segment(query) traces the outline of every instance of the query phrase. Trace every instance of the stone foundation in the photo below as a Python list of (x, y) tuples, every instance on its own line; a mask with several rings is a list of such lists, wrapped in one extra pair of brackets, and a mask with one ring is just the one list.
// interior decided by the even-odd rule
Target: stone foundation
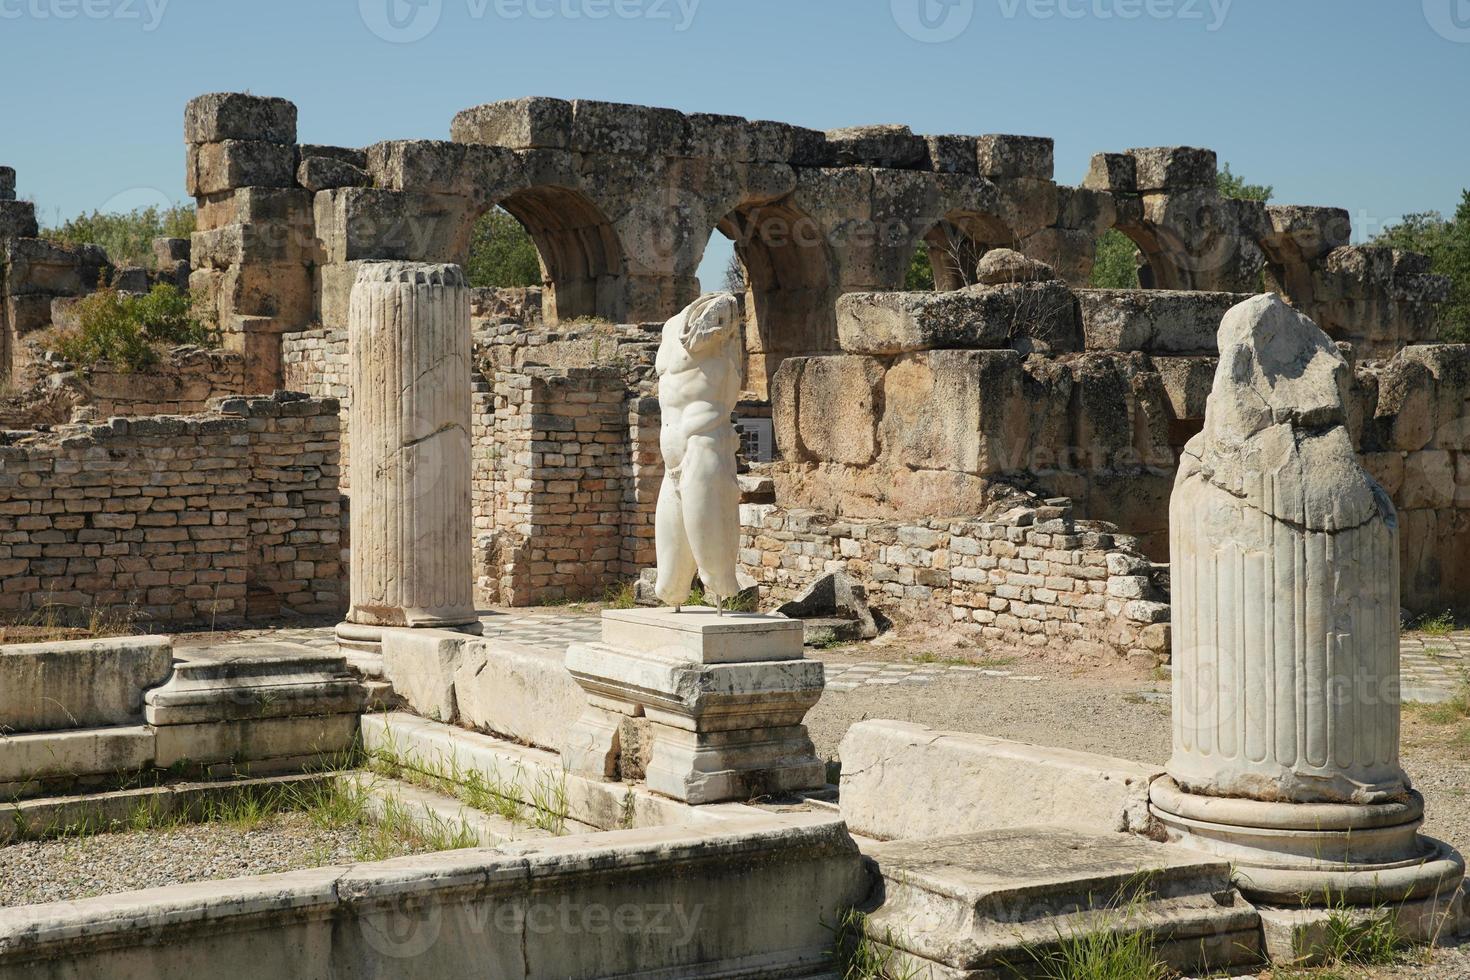
[(771, 505), (743, 504), (741, 570), (760, 582), (765, 597), (777, 600), (792, 599), (808, 583), (826, 573), (840, 570), (866, 585), (873, 606), (894, 619), (968, 631), (991, 643), (1053, 648), (1060, 657), (1080, 658), (1124, 654), (1167, 662), (1169, 654), (1169, 610), (1155, 581), (1161, 572), (1139, 552), (1135, 540), (1108, 527), (1074, 522), (1069, 506), (1060, 501), (1040, 508), (1017, 508), (989, 520), (905, 522), (836, 519), (811, 511), (782, 511)]

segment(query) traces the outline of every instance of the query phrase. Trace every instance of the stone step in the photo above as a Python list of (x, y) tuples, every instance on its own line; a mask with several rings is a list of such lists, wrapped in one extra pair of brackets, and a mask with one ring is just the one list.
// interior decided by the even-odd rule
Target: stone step
[(183, 650), (168, 683), (146, 694), (145, 719), (152, 725), (174, 725), (250, 719), (315, 716), (361, 712), (367, 695), (360, 681), (349, 671), (344, 657), (301, 645), (285, 643), (254, 643)]
[(1083, 833), (1056, 827), (1020, 827), (958, 836), (885, 843), (866, 848), (885, 880), (882, 905), (867, 918), (867, 935), (879, 946), (892, 952), (896, 976), (911, 968), (940, 980), (992, 980), (1026, 974), (1070, 936), (1100, 933), (1150, 935), (1161, 956), (1175, 970), (1201, 972), (1260, 961), (1260, 918), (1231, 885), (1229, 864), (1201, 853), (1124, 834)]
[(526, 819), (513, 821), (501, 815), (474, 808), (454, 796), (418, 785), (369, 773), (359, 773), (344, 777), (367, 793), (368, 811), (377, 819), (382, 819), (391, 807), (398, 807), (425, 830), (446, 830), (452, 833), (462, 828), (474, 834), (482, 847), (495, 847), (509, 842), (545, 839), (556, 835), (530, 822), (531, 814), (527, 811)]

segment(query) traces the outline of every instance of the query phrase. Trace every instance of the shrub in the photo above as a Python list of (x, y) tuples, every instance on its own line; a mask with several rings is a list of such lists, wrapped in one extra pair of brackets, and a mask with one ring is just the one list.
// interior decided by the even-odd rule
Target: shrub
[(93, 212), (69, 220), (57, 227), (43, 229), (40, 237), (73, 244), (97, 244), (105, 248), (111, 260), (115, 265), (153, 267), (156, 261), (152, 249), (152, 240), (159, 237), (187, 238), (195, 231), (196, 215), (193, 205), (178, 205), (166, 208), (152, 206), (127, 212)]
[(161, 284), (142, 296), (124, 295), (110, 287), (102, 288), (82, 300), (78, 313), (78, 327), (60, 332), (50, 342), (49, 347), (76, 367), (88, 367), (106, 361), (125, 371), (141, 371), (152, 367), (157, 361), (156, 345), (194, 344), (213, 347), (216, 338), (192, 313), (190, 298), (171, 285)]

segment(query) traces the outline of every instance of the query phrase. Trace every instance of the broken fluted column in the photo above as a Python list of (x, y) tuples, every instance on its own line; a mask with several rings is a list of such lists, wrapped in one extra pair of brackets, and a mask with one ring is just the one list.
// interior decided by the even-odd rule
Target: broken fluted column
[(1325, 333), (1274, 295), (1255, 297), (1227, 312), (1219, 332), (1220, 361), (1201, 433), (1185, 449), (1171, 503), (1174, 664), (1174, 749), (1167, 777), (1153, 785), (1153, 810), (1174, 839), (1232, 859), (1240, 889), (1255, 900), (1293, 906), (1447, 901), (1463, 876), (1463, 862), (1447, 845), (1418, 836), (1424, 806), (1399, 765), (1397, 517), (1388, 496), (1360, 466), (1347, 425), (1348, 364)]
[(351, 294), (349, 329), (351, 376), (351, 606), (347, 623), (338, 629), (344, 645), (371, 649), (385, 627), (459, 627), (478, 622), (473, 602), (470, 432), (471, 420), (469, 293), (459, 266), (391, 262), (363, 265)]

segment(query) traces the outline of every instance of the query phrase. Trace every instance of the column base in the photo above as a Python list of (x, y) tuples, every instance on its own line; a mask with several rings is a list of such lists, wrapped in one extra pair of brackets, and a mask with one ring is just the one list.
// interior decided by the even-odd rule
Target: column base
[(1151, 811), (1173, 842), (1228, 859), (1234, 867), (1235, 886), (1250, 900), (1292, 908), (1389, 905), (1452, 895), (1464, 879), (1464, 859), (1447, 844), (1418, 834), (1423, 818), (1422, 798), (1415, 792), (1401, 802), (1366, 805), (1271, 803), (1247, 799), (1199, 796), (1182, 791), (1171, 778), (1156, 780), (1151, 789)]

